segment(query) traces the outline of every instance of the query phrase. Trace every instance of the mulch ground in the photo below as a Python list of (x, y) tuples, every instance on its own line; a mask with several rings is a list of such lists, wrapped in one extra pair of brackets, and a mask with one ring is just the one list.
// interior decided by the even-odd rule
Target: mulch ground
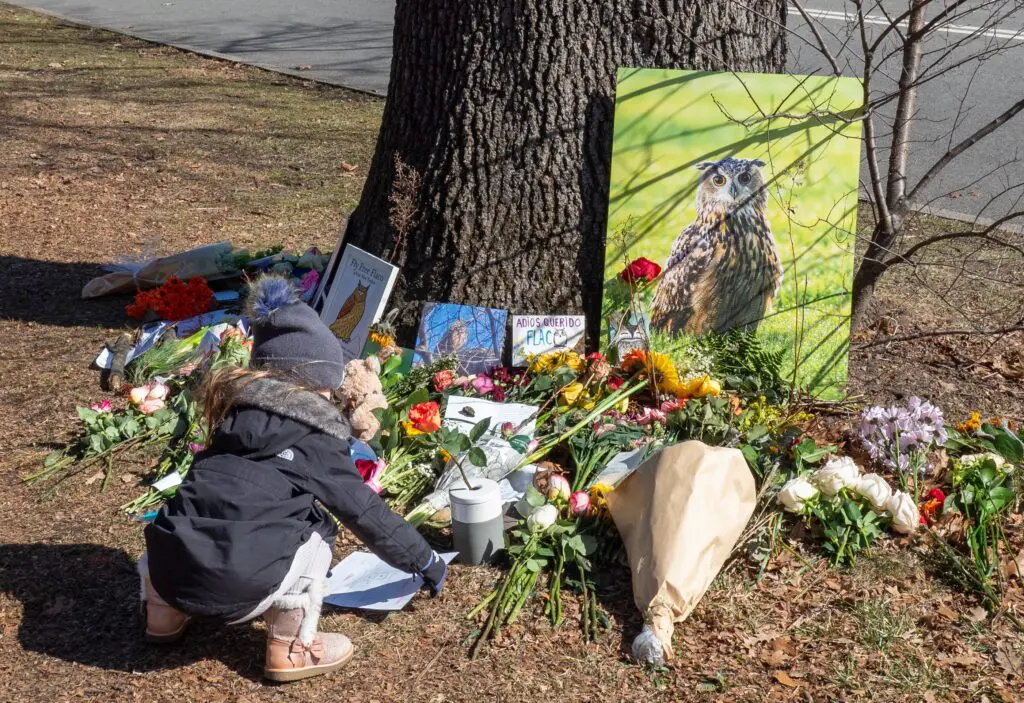
[[(407, 611), (384, 617), (331, 610), (322, 627), (347, 633), (359, 648), (351, 666), (334, 676), (281, 687), (261, 684), (262, 626), (221, 629), (200, 622), (180, 646), (156, 648), (143, 644), (136, 610), (138, 586), (133, 564), (142, 550), (141, 526), (116, 509), (138, 493), (147, 464), (122, 463), (105, 491), (85, 476), (54, 486), (24, 485), (19, 479), (75, 428), (74, 406), (100, 399), (97, 373), (88, 367), (102, 343), (127, 326), (122, 299), (81, 302), (78, 292), (106, 261), (173, 252), (224, 239), (241, 246), (333, 247), (343, 214), (353, 208), (372, 152), (382, 101), (80, 27), (0, 5), (0, 224), (0, 481), (0, 700), (250, 701), (313, 700), (384, 701), (644, 701), (1012, 700), (1022, 688), (1024, 643), (1004, 618), (986, 618), (973, 601), (949, 589), (912, 546), (888, 544), (850, 571), (834, 571), (798, 551), (784, 551), (756, 585), (741, 564), (719, 580), (688, 621), (678, 628), (676, 658), (666, 667), (652, 671), (630, 664), (625, 655), (640, 624), (626, 572), (603, 574), (599, 593), (614, 627), (595, 644), (584, 644), (570, 614), (564, 627), (554, 631), (536, 609), (510, 628), (475, 662), (467, 658), (467, 641), (476, 626), (464, 616), (490, 590), (497, 570), (456, 568), (441, 599), (417, 598)], [(931, 397), (955, 417), (973, 409), (1020, 418), (1024, 412), (1019, 376), (1022, 340), (949, 336), (877, 345), (851, 356), (851, 391), (878, 402), (915, 394)], [(994, 296), (1019, 297), (1012, 288), (975, 281), (959, 286), (919, 286), (919, 272), (894, 275), (858, 344), (964, 323), (958, 312), (979, 309)], [(338, 556), (354, 547), (342, 539)]]

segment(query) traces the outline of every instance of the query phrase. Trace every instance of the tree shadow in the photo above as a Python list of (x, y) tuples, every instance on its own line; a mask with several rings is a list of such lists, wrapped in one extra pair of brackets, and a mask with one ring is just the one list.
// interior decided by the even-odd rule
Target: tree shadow
[(104, 273), (98, 263), (45, 261), (14, 256), (0, 256), (0, 319), (70, 327), (123, 327), (126, 322), (125, 310), (126, 297), (120, 296), (81, 301), (81, 288), (91, 279)]
[(0, 590), (22, 603), (23, 613), (16, 637), (24, 650), (79, 664), (129, 673), (176, 669), (207, 658), (219, 660), (242, 676), (254, 680), (259, 680), (263, 633), (246, 626), (225, 628), (217, 623), (198, 621), (192, 624), (183, 641), (175, 645), (155, 646), (144, 642), (142, 620), (139, 609), (139, 581), (133, 560), (122, 550), (95, 544), (52, 545), (42, 544), (0, 544)]

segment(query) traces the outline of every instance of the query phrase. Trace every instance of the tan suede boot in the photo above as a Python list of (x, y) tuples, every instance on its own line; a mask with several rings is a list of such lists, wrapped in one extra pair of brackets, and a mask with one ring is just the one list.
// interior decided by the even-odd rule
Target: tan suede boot
[(146, 640), (152, 643), (167, 644), (180, 640), (191, 620), (189, 616), (176, 609), (159, 596), (153, 587), (148, 578), (144, 578), (146, 628), (145, 635)]
[(315, 632), (307, 645), (300, 638), (305, 612), (304, 608), (293, 608), (287, 609), (275, 607), (267, 611), (264, 616), (267, 626), (267, 633), (264, 678), (279, 682), (295, 681), (340, 669), (354, 654), (354, 647), (348, 638), (341, 634)]

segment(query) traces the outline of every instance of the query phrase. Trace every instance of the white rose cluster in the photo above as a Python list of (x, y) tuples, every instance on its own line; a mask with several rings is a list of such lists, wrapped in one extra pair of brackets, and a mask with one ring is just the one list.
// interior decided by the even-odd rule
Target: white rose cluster
[(845, 457), (833, 457), (821, 468), (814, 473), (811, 480), (821, 493), (829, 498), (838, 494), (843, 488), (852, 489), (857, 487), (860, 477), (860, 470), (851, 458)]

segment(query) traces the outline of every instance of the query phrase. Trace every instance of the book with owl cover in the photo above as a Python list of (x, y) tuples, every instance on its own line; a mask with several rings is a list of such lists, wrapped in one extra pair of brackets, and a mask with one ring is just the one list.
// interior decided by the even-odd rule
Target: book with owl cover
[(512, 321), (512, 366), (524, 366), (529, 356), (556, 350), (567, 350), (581, 348), (585, 329), (585, 317), (568, 315), (515, 315)]
[(445, 356), (454, 355), (458, 360), (458, 374), (465, 375), (486, 372), (501, 364), (507, 318), (506, 310), (446, 303), (424, 303), (419, 327), (413, 361), (414, 366), (426, 364)]
[(398, 268), (352, 245), (347, 245), (339, 258), (334, 276), (322, 296), (321, 319), (327, 324), (339, 339), (347, 357), (353, 359), (360, 357), (369, 336), (370, 326), (382, 317), (398, 273)]

